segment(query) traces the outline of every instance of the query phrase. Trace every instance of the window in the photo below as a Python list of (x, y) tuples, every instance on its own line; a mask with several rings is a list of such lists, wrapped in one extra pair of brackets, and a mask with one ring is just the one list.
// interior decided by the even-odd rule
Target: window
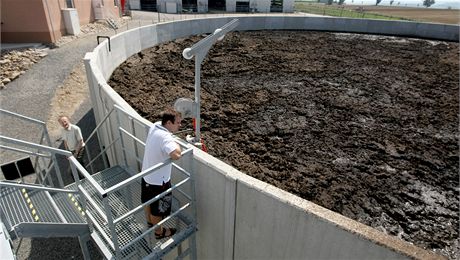
[(75, 7), (73, 1), (74, 0), (66, 0), (67, 9), (68, 8), (74, 8)]

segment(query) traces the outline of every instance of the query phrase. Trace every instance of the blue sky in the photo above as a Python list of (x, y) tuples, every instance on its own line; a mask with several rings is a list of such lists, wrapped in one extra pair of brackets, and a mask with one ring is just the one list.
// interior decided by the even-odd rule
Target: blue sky
[[(448, 8), (449, 6), (456, 9), (460, 9), (460, 1), (456, 0), (435, 0), (435, 4), (430, 7), (431, 8)], [(400, 2), (400, 6), (405, 6), (412, 7), (416, 7), (419, 3), (419, 7), (423, 7), (423, 0), (394, 0), (393, 5), (395, 5), (399, 2)], [(353, 0), (353, 3), (352, 2), (352, 0), (345, 0), (345, 4), (356, 4), (371, 5), (375, 5), (376, 1), (374, 0)], [(382, 0), (382, 2), (378, 5), (390, 5), (390, 0)]]

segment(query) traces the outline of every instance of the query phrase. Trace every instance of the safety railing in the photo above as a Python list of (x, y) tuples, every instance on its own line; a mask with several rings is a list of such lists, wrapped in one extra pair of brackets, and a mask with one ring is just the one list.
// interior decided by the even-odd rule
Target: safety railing
[[(2, 195), (0, 198), (0, 212), (3, 211), (2, 216), (10, 229), (16, 224), (30, 222), (38, 222), (69, 223), (64, 216), (65, 209), (59, 207), (49, 193), (55, 194), (59, 193), (64, 195), (64, 199), (68, 195), (76, 194), (77, 199), (83, 195), (76, 189), (55, 188), (41, 184), (25, 183), (19, 183), (11, 181), (0, 181), (0, 190), (2, 190)], [(11, 147), (7, 145), (14, 145), (21, 148), (11, 148), (15, 151), (27, 154), (32, 154), (38, 157), (55, 158), (59, 155), (67, 158), (71, 161), (76, 161), (71, 152), (47, 146), (0, 135), (0, 141), (5, 144), (1, 148), (10, 149)], [(30, 209), (33, 216), (35, 212), (30, 201), (31, 197), (26, 194), (30, 191), (35, 192), (42, 192), (36, 203), (42, 206), (36, 211), (43, 212), (55, 212), (47, 217), (47, 220), (39, 220), (36, 214), (34, 218), (27, 217), (29, 213), (23, 209)], [(14, 191), (25, 196), (14, 195)], [(63, 161), (68, 161), (64, 159)]]
[[(35, 156), (33, 166), (37, 174), (38, 180), (41, 184), (45, 184), (47, 180), (49, 185), (54, 186), (53, 177), (49, 174), (52, 172), (51, 169), (55, 169), (56, 176), (58, 183), (58, 187), (64, 187), (64, 183), (61, 174), (60, 168), (58, 167), (56, 157), (54, 153), (49, 156), (45, 156), (39, 152), (41, 150), (33, 151), (28, 151), (13, 147), (10, 146), (0, 145), (0, 148), (3, 149), (26, 154)], [(36, 126), (41, 130), (38, 136), (40, 136), (38, 143), (41, 145), (46, 145), (51, 147), (52, 145), (47, 128), (45, 122), (22, 115), (6, 110), (0, 109), (1, 114), (15, 118), (27, 123), (30, 123)], [(18, 171), (20, 175), (21, 181), (25, 181), (19, 169)], [(45, 173), (43, 176), (43, 172)]]
[[(145, 143), (136, 136), (136, 129), (135, 124), (139, 125), (144, 132), (148, 133), (148, 126), (135, 116), (131, 115), (115, 104), (114, 106), (101, 120), (96, 127), (87, 138), (86, 143), (89, 144), (94, 141), (97, 145), (100, 152), (92, 157), (91, 152), (90, 145), (85, 145), (85, 153), (88, 162), (83, 166), (92, 173), (98, 172), (98, 166), (94, 165), (98, 163), (98, 160), (102, 160), (103, 167), (106, 168), (110, 165), (108, 158), (111, 154), (115, 154), (118, 152), (116, 148), (117, 145), (121, 145), (122, 151), (123, 161), (125, 165), (128, 165), (128, 153), (130, 154), (131, 158), (136, 161), (136, 169), (140, 171), (142, 160), (139, 156), (139, 146), (145, 146)], [(134, 140), (134, 155), (131, 150), (125, 149), (124, 140), (122, 139), (126, 136)], [(129, 129), (124, 129), (121, 125), (119, 113), (125, 114), (128, 119)], [(107, 146), (102, 145), (103, 142), (99, 140), (100, 136), (105, 135), (112, 137)], [(115, 136), (111, 130), (106, 130), (115, 124), (112, 123), (116, 122), (119, 133)]]
[[(192, 170), (177, 164), (182, 162), (191, 167), (193, 160), (193, 149), (182, 146), (183, 150), (181, 159), (176, 163), (169, 159), (146, 170), (140, 171), (142, 163), (141, 151), (146, 145), (138, 136), (146, 136), (150, 127), (145, 121), (118, 106), (114, 105), (89, 136), (86, 143), (92, 139), (102, 139), (102, 133), (109, 137), (107, 148), (99, 144), (101, 151), (91, 159), (88, 150), (87, 153), (89, 163), (84, 166), (79, 164), (75, 157), (69, 158), (76, 183), (82, 199), (81, 203), (86, 210), (87, 219), (90, 225), (105, 241), (116, 256), (120, 257), (123, 251), (133, 247), (137, 243), (143, 240), (159, 226), (182, 214), (186, 211), (191, 212), (193, 220), (196, 215), (195, 208), (190, 206), (195, 202)], [(155, 225), (140, 233), (133, 235), (131, 239), (121, 238), (123, 226), (132, 219), (139, 216), (146, 206), (173, 192), (181, 197), (179, 206), (167, 217)], [(130, 189), (140, 190), (139, 183), (144, 176), (154, 173), (164, 166), (172, 164), (180, 180), (169, 189), (148, 201), (139, 205), (132, 202)], [(102, 177), (90, 174), (87, 170), (93, 168), (93, 164), (100, 157), (104, 158), (104, 170), (109, 169), (111, 163), (121, 165), (130, 175), (122, 178), (109, 185), (101, 181)], [(79, 177), (78, 172), (85, 178), (85, 185), (81, 185), (82, 181)], [(182, 187), (187, 184), (191, 185), (187, 193)], [(120, 156), (109, 160), (110, 154)], [(146, 226), (145, 218), (140, 224)]]

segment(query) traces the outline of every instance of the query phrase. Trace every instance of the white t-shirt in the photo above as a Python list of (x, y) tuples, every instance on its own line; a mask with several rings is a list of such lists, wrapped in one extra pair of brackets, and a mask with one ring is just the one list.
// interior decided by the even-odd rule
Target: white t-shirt
[[(78, 126), (71, 124), (69, 124), (69, 128), (67, 129), (62, 128), (61, 132), (62, 136), (62, 139), (66, 141), (67, 143), (68, 149), (71, 151), (76, 150), (77, 145), (80, 140), (83, 140), (80, 128)], [(82, 147), (85, 145), (83, 141)]]
[[(174, 139), (171, 132), (170, 132), (165, 128), (161, 125), (161, 122), (156, 122), (150, 129), (147, 137), (142, 167), (142, 171), (143, 171), (153, 166), (163, 162), (170, 157), (170, 153), (174, 151), (177, 147), (177, 144)], [(173, 165), (169, 164), (152, 173), (148, 175), (144, 176), (144, 180), (148, 183), (154, 185), (161, 185), (165, 182), (168, 182), (170, 179), (172, 167)]]

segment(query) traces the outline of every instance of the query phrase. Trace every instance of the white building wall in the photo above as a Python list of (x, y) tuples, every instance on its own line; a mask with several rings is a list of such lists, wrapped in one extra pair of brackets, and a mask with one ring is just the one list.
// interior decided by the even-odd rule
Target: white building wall
[(250, 0), (250, 8), (251, 8), (257, 12), (260, 12), (265, 13), (270, 12), (270, 7), (271, 1), (269, 0)]
[(129, 9), (132, 10), (140, 10), (140, 0), (130, 0), (128, 1), (129, 7)]
[(286, 13), (290, 13), (294, 12), (294, 0), (283, 0), (283, 12)]
[(198, 13), (203, 13), (208, 12), (208, 0), (197, 0), (197, 9)]
[(235, 12), (236, 10), (236, 0), (226, 0), (226, 12)]
[[(256, 12), (260, 12), (265, 13), (270, 12), (270, 8), (271, 0), (241, 0), (241, 2), (250, 2), (250, 8)], [(167, 2), (172, 2), (176, 3), (177, 8), (177, 12), (181, 12), (182, 2), (181, 0), (158, 0), (157, 5), (160, 12), (166, 13), (166, 8)], [(208, 0), (197, 0), (197, 9), (199, 13), (203, 13), (208, 12)], [(284, 0), (283, 5), (283, 12), (294, 12), (294, 0)], [(226, 12), (236, 12), (236, 0), (226, 0)], [(135, 10), (140, 10), (140, 0), (129, 0), (129, 5), (130, 9)]]
[(182, 1), (180, 0), (157, 0), (157, 7), (160, 12), (165, 13), (176, 13), (181, 12), (182, 5)]

